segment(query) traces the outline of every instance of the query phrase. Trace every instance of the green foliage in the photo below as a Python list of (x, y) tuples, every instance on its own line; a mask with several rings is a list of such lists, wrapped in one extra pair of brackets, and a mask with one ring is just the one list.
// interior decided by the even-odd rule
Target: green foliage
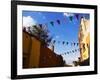
[(50, 37), (49, 32), (47, 28), (47, 26), (40, 24), (38, 25), (33, 25), (32, 27), (31, 34), (36, 36), (38, 39), (39, 37), (39, 39), (41, 42), (41, 44), (47, 46), (51, 43), (52, 37)]

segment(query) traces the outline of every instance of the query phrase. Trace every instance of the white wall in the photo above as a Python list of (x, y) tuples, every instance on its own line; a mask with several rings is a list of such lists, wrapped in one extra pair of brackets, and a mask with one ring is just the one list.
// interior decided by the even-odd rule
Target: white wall
[[(10, 40), (11, 36), (11, 21), (10, 6), (10, 0), (0, 0), (0, 80), (10, 80), (10, 72), (11, 58), (11, 54), (10, 50), (11, 51), (10, 49), (11, 39)], [(32, 79), (33, 80), (100, 80), (100, 68), (99, 70), (99, 74), (97, 75), (92, 75), (76, 76), (64, 77), (50, 78), (46, 78)], [(33, 0), (36, 1), (43, 1), (48, 2), (46, 1), (50, 2), (54, 2), (65, 3), (73, 3), (71, 2), (76, 3), (92, 4), (96, 4), (100, 3), (100, 0)], [(98, 57), (98, 67), (100, 67), (100, 57)], [(98, 27), (98, 34), (100, 34), (100, 27)], [(100, 6), (99, 4), (99, 9), (98, 13), (99, 15), (100, 13)], [(100, 15), (98, 17), (99, 19), (97, 20), (100, 21), (100, 19)], [(98, 50), (100, 47), (100, 45), (98, 45)], [(98, 24), (98, 26), (100, 26), (100, 22)], [(100, 38), (100, 36), (98, 39), (99, 42)], [(97, 43), (100, 44), (100, 42)], [(100, 54), (97, 55), (100, 56)], [(99, 51), (98, 54), (100, 51), (100, 49)]]

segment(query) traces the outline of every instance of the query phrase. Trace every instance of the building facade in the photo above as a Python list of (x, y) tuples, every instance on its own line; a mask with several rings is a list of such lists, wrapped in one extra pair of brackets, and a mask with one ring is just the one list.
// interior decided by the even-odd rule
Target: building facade
[(29, 34), (28, 32), (24, 31), (23, 32), (23, 68), (35, 68), (50, 67), (59, 67), (64, 66), (64, 62), (62, 56), (60, 55), (55, 54), (57, 53), (53, 53), (55, 52), (51, 50), (47, 47), (42, 45), (39, 39), (35, 36)]
[(86, 64), (84, 63), (89, 64), (90, 52), (90, 30), (89, 32), (90, 28), (90, 21), (86, 19), (83, 17), (82, 17), (80, 22), (79, 33), (78, 35), (79, 41), (80, 55), (80, 61), (82, 64)]

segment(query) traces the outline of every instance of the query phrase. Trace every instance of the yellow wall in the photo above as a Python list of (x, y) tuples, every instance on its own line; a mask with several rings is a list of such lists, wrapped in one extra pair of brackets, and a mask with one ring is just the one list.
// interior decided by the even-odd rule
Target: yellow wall
[(27, 68), (38, 67), (39, 65), (40, 49), (40, 45), (41, 45), (39, 41), (38, 39), (37, 41), (37, 39), (33, 37), (29, 34), (27, 32), (23, 32), (23, 68)]
[(29, 55), (31, 48), (30, 50), (31, 44), (31, 38), (28, 33), (24, 32), (23, 33), (23, 56), (22, 54), (23, 58), (23, 68), (27, 68), (29, 64)]
[(31, 39), (31, 37), (29, 36), (30, 35), (24, 32), (23, 35), (23, 52), (26, 54), (28, 54), (30, 49)]
[(29, 67), (30, 68), (39, 67), (39, 63), (40, 53), (40, 45), (41, 45), (39, 41), (35, 38), (32, 37), (32, 45), (30, 54)]
[(23, 32), (23, 49), (24, 47), (23, 52), (23, 58), (24, 66), (23, 64), (24, 67), (22, 68), (32, 68), (47, 67), (60, 66), (64, 65), (62, 64), (63, 62), (63, 60), (61, 56), (55, 54), (55, 53), (45, 46), (42, 46), (40, 41), (34, 36), (32, 36), (26, 32)]

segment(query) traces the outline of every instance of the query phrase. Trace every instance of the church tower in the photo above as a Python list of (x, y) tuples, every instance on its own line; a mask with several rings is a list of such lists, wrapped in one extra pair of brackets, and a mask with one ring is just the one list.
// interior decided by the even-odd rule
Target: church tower
[(89, 32), (90, 28), (90, 21), (86, 19), (83, 17), (81, 17), (81, 19), (79, 29), (78, 37), (79, 41), (80, 55), (80, 60), (81, 62), (85, 60), (89, 59), (89, 55), (90, 45), (90, 30)]

